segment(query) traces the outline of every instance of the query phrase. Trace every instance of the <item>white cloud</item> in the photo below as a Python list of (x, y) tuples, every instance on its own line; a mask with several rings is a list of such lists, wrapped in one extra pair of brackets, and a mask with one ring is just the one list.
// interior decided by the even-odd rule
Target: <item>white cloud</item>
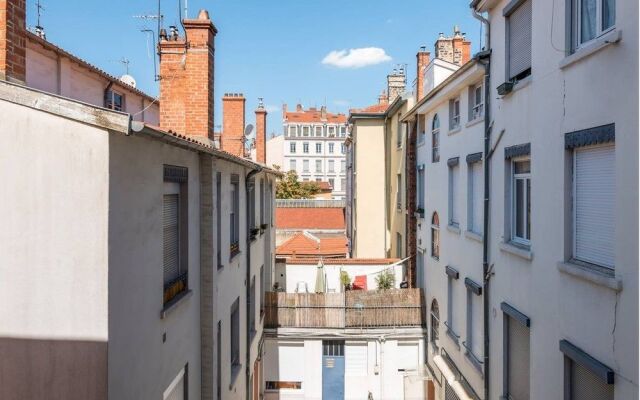
[(277, 112), (281, 110), (281, 107), (274, 105), (267, 105), (266, 104), (265, 109), (268, 113), (272, 113)]
[(332, 51), (326, 55), (322, 61), (322, 64), (333, 66), (339, 68), (360, 68), (381, 63), (390, 61), (392, 58), (388, 55), (386, 53), (384, 49), (375, 47), (366, 47), (368, 48), (363, 48), (336, 50)]
[(338, 99), (339, 100), (334, 100), (333, 103), (337, 106), (339, 106), (346, 107), (350, 105), (350, 101), (346, 100)]

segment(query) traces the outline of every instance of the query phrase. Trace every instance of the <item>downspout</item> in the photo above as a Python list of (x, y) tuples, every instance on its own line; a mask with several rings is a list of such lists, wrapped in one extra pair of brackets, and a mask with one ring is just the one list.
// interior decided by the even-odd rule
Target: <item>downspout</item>
[(490, 25), (489, 20), (485, 18), (475, 9), (475, 0), (471, 5), (473, 17), (485, 25), (485, 49), (479, 59), (485, 70), (484, 85), (484, 128), (485, 132), (484, 143), (484, 191), (483, 214), (483, 258), (482, 262), (483, 278), (483, 332), (484, 338), (483, 351), (484, 355), (483, 359), (484, 369), (484, 399), (488, 400), (490, 395), (490, 367), (489, 362), (490, 336), (490, 308), (489, 295), (490, 291), (489, 282), (490, 277), (488, 256), (489, 246), (489, 222), (490, 178), (490, 149), (491, 147), (490, 102)]
[[(390, 224), (391, 214), (389, 205), (390, 187), (390, 181), (384, 184), (385, 191), (384, 210), (385, 219), (384, 228), (384, 242), (385, 256), (390, 258), (390, 245), (389, 248), (389, 253), (387, 250), (387, 233), (390, 232)], [(390, 170), (390, 166), (387, 142), (387, 122), (389, 118), (388, 114), (385, 111), (385, 116), (383, 126), (384, 152), (384, 166), (385, 170), (384, 177), (385, 180), (389, 178)]]
[[(250, 329), (250, 301), (251, 297), (250, 294), (251, 286), (250, 282), (251, 264), (251, 250), (250, 229), (249, 224), (247, 221), (246, 236), (246, 241), (247, 245), (246, 254), (246, 273), (245, 277), (246, 313), (246, 368), (245, 391), (247, 400), (251, 400), (250, 395), (250, 376), (251, 372), (250, 361), (250, 355), (251, 337), (249, 329)], [(248, 173), (245, 178), (245, 213), (247, 219), (250, 214), (250, 202), (247, 196), (250, 181), (252, 177), (261, 172), (263, 168), (260, 166), (256, 166), (258, 167)]]

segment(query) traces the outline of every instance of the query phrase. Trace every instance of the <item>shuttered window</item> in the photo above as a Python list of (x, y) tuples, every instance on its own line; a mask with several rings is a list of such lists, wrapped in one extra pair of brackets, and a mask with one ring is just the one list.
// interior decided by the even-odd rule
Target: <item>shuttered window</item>
[(615, 223), (615, 149), (614, 145), (604, 145), (575, 148), (574, 158), (574, 258), (586, 262), (614, 269), (615, 262), (614, 249)]
[(415, 371), (418, 369), (419, 359), (419, 348), (417, 343), (405, 343), (399, 342), (396, 349), (396, 363), (398, 371), (403, 372), (411, 371)]
[(483, 212), (483, 177), (482, 162), (476, 162), (469, 165), (469, 208), (468, 229), (478, 234), (483, 234), (483, 220), (482, 216)]
[(449, 225), (456, 226), (456, 228), (459, 224), (458, 196), (459, 198), (460, 191), (458, 187), (459, 181), (459, 167), (460, 166), (457, 165), (449, 167), (449, 197), (448, 201), (449, 215)]
[(508, 34), (507, 35), (508, 56), (507, 63), (509, 80), (516, 79), (521, 79), (530, 74), (532, 55), (532, 0), (527, 0), (522, 2), (517, 8), (513, 9), (507, 17)]
[(276, 380), (281, 381), (304, 382), (304, 345), (286, 344), (280, 344), (278, 347), (278, 360), (283, 361), (278, 363), (278, 367), (277, 371), (278, 375)]
[(234, 372), (234, 367), (240, 364), (240, 327), (239, 304), (239, 296), (234, 302), (231, 308), (230, 319), (230, 350), (231, 372), (233, 377)]
[(507, 361), (508, 379), (508, 398), (511, 400), (528, 400), (530, 396), (530, 343), (529, 328), (514, 318), (505, 315), (508, 324), (507, 343)]
[(366, 342), (362, 344), (345, 344), (345, 376), (367, 376), (367, 370), (368, 360), (367, 347)]
[(608, 384), (603, 380), (588, 369), (576, 362), (571, 362), (571, 395), (569, 400), (614, 400), (614, 385)]
[(566, 340), (561, 340), (559, 344), (559, 349), (564, 355), (564, 400), (614, 400), (614, 394), (616, 375), (613, 369), (596, 359), (577, 346)]
[(165, 194), (163, 198), (163, 253), (164, 281), (165, 285), (175, 280), (180, 275), (180, 238), (179, 215), (179, 194)]

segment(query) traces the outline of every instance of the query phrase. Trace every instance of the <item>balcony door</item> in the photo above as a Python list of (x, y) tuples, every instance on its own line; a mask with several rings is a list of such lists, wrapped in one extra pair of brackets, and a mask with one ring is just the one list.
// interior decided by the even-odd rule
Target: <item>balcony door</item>
[(324, 340), (323, 345), (322, 370), (322, 400), (344, 400), (344, 384), (345, 368), (344, 345), (344, 341), (332, 340)]

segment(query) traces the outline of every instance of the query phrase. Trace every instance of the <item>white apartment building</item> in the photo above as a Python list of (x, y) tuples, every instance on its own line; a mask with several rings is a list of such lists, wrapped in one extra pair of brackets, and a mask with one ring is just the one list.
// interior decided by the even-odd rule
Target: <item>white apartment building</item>
[(340, 200), (345, 198), (346, 182), (346, 175), (345, 140), (347, 132), (347, 117), (343, 114), (335, 114), (327, 112), (326, 107), (322, 106), (319, 110), (313, 107), (306, 110), (298, 103), (295, 111), (287, 111), (286, 103), (283, 107), (284, 157), (282, 171), (296, 170), (300, 181), (328, 182), (333, 189), (332, 198)]
[(441, 78), (435, 83), (425, 79), (425, 97), (405, 116), (411, 124), (417, 124), (416, 152), (417, 276), (417, 284), (424, 289), (428, 315), (427, 374), (430, 378), (428, 385), (434, 399), (454, 398), (452, 392), (461, 399), (480, 399), (483, 391), (482, 257), (482, 159), (484, 120), (483, 90), (484, 68), (475, 58), (454, 70), (438, 59), (433, 59), (426, 70)]

